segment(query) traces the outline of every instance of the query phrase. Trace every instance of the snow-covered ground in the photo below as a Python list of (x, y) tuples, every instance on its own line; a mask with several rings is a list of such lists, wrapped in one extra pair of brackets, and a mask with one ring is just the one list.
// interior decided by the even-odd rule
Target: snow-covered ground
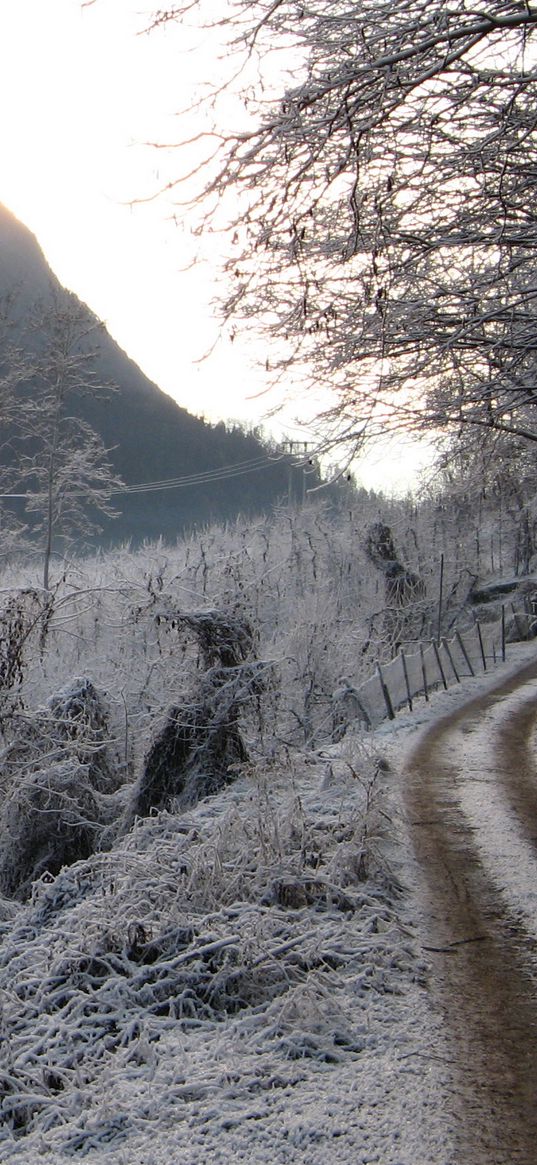
[[(318, 753), (290, 754), (287, 765), (247, 766), (233, 785), (187, 812), (163, 813), (139, 822), (112, 850), (65, 869), (54, 881), (41, 880), (26, 906), (4, 903), (0, 955), (2, 1004), (0, 1160), (25, 1164), (86, 1158), (98, 1165), (168, 1165), (227, 1162), (365, 1165), (455, 1165), (454, 1133), (445, 1110), (453, 1076), (436, 1016), (429, 1010), (428, 967), (419, 948), (420, 909), (402, 809), (401, 782), (405, 759), (421, 728), (496, 682), (535, 654), (532, 646), (510, 648), (510, 663), (481, 679), (469, 680), (378, 729), (373, 736), (352, 735)], [(488, 817), (478, 796), (476, 770), (484, 754), (476, 736), (463, 807), (486, 821), (481, 844), (498, 846), (498, 821), (487, 785)], [(503, 833), (505, 860), (499, 878), (512, 860), (508, 831)], [(530, 910), (534, 867), (529, 864), (526, 906)]]

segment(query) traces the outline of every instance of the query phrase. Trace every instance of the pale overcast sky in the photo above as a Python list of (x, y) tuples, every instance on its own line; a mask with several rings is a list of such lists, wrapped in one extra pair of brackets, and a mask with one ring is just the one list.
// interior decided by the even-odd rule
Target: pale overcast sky
[[(197, 363), (218, 336), (210, 305), (214, 285), (209, 264), (188, 271), (196, 246), (180, 222), (171, 221), (172, 206), (163, 199), (129, 205), (157, 191), (173, 174), (173, 158), (143, 143), (176, 140), (188, 132), (176, 113), (187, 105), (196, 87), (214, 73), (214, 51), (207, 42), (201, 51), (187, 51), (185, 31), (172, 25), (142, 36), (154, 5), (143, 0), (100, 0), (84, 8), (80, 0), (2, 0), (0, 7), (0, 199), (36, 234), (54, 273), (103, 319), (112, 335), (152, 378), (189, 410), (210, 420), (234, 418), (256, 423), (276, 400), (257, 396), (264, 387), (263, 374), (248, 367), (247, 348), (222, 339), (209, 361)], [(385, 463), (379, 479), (387, 485)], [(290, 423), (284, 433), (297, 436)]]
[(152, 7), (143, 0), (102, 0), (84, 9), (79, 0), (5, 0), (0, 6), (0, 93), (4, 115), (0, 122), (0, 198), (37, 236), (55, 273), (103, 318), (114, 336), (155, 380), (186, 407), (213, 420), (223, 416), (258, 417), (262, 408), (248, 404), (248, 373), (230, 345), (223, 343), (210, 369), (193, 364), (208, 349), (216, 333), (210, 314), (211, 285), (204, 271), (183, 272), (193, 259), (194, 245), (186, 232), (170, 221), (171, 207), (163, 200), (132, 206), (128, 204), (155, 192), (167, 178), (165, 157), (143, 143), (179, 137), (176, 111), (186, 104), (197, 82), (198, 56), (184, 53), (184, 33), (175, 27), (141, 36)]

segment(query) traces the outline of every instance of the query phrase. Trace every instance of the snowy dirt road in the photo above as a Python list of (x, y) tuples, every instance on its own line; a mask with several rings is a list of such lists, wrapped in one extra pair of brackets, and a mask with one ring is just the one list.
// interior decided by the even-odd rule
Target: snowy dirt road
[(418, 867), (422, 945), (431, 966), (432, 1003), (447, 1034), (448, 1053), (453, 1067), (452, 1121), (458, 1131), (460, 1159), (466, 1165), (534, 1165), (537, 1157), (537, 765), (533, 737), (537, 716), (537, 660), (429, 726), (408, 756), (405, 778), (406, 812)]

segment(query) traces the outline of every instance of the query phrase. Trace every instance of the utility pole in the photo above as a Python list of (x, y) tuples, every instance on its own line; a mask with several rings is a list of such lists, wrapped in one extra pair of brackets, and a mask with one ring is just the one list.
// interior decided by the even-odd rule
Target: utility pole
[(304, 506), (306, 497), (306, 461), (309, 451), (313, 446), (312, 442), (289, 439), (282, 442), (282, 453), (290, 457), (296, 456), (297, 462), (293, 465), (290, 461), (288, 464), (288, 505), (291, 506), (293, 498), (293, 469), (301, 469), (300, 490), (299, 506)]

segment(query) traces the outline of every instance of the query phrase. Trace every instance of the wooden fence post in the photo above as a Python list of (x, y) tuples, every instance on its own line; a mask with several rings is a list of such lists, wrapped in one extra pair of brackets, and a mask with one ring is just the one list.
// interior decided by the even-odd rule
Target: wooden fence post
[(382, 691), (389, 719), (392, 720), (395, 718), (393, 706), (387, 684), (385, 682), (381, 668), (380, 663), (377, 663), (377, 668)]
[(487, 670), (487, 666), (486, 659), (480, 624), (478, 620), (476, 620), (476, 624), (479, 643), (480, 650), (483, 666), (484, 672), (488, 671)]
[(475, 672), (467, 652), (460, 632), (456, 629), (455, 634), (465, 661), (469, 669), (471, 676), (475, 677)]
[(506, 642), (505, 611), (505, 607), (502, 603), (501, 612), (501, 652), (502, 662), (505, 662), (506, 656)]
[(412, 695), (411, 693), (408, 673), (405, 655), (403, 650), (401, 647), (400, 651), (400, 655), (402, 663), (406, 688), (409, 711), (413, 711)]
[(442, 638), (442, 645), (447, 655), (452, 669), (456, 680), (456, 682), (460, 683), (460, 677), (454, 662), (448, 642), (446, 638)]
[(424, 651), (423, 644), (420, 640), (420, 651), (421, 665), (423, 684), (424, 694), (426, 702), (429, 702), (429, 698), (427, 678), (426, 671)]
[(445, 674), (441, 660), (440, 655), (436, 641), (434, 639), (431, 641), (442, 680), (444, 688), (447, 692), (448, 686)]
[(440, 643), (441, 635), (442, 610), (443, 602), (443, 592), (444, 570), (444, 555), (442, 552), (440, 559), (440, 569), (439, 592), (438, 608), (437, 627), (437, 642)]

